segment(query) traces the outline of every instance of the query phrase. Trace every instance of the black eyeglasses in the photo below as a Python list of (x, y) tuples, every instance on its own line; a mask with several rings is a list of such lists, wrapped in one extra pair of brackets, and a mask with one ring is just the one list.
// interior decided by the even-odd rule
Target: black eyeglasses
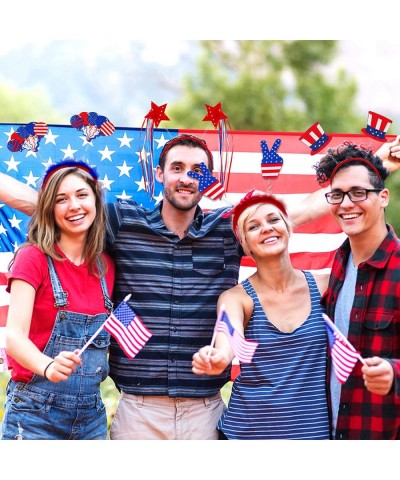
[(343, 201), (346, 194), (350, 200), (354, 203), (360, 202), (366, 200), (369, 192), (379, 192), (383, 189), (367, 189), (355, 188), (357, 189), (352, 189), (346, 192), (340, 191), (335, 191), (324, 194), (329, 204), (341, 204)]

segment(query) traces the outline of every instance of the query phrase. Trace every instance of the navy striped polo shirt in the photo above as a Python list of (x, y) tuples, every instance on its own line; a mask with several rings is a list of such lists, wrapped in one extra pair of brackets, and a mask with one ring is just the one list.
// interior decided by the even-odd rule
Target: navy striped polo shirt
[(220, 216), (227, 209), (217, 209), (205, 213), (198, 207), (187, 235), (182, 240), (165, 226), (161, 217), (161, 204), (154, 209), (146, 209), (131, 201), (121, 200), (108, 206), (107, 247), (116, 264), (116, 282), (114, 290), (114, 301), (116, 305), (131, 293), (129, 304), (153, 335), (145, 346), (133, 360), (128, 359), (113, 338), (110, 349), (110, 375), (119, 389), (129, 394), (200, 398), (215, 395), (229, 379), (230, 367), (219, 376), (199, 376), (192, 373), (192, 356), (200, 348), (210, 343), (216, 319), (216, 308), (218, 297), (223, 291), (236, 285), (238, 281), (240, 262), (243, 252), (232, 231), (230, 221)]

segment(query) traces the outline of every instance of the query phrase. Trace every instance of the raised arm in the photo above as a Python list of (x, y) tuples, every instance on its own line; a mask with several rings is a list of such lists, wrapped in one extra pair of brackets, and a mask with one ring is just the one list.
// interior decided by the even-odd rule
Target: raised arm
[[(321, 188), (306, 196), (301, 202), (297, 202), (294, 204), (287, 204), (287, 212), (289, 217), (292, 222), (294, 228), (306, 223), (316, 220), (316, 219), (329, 213), (329, 205), (326, 200), (325, 193), (329, 191), (329, 187)], [(262, 195), (266, 193), (260, 190), (253, 190), (251, 195)], [(278, 194), (277, 196), (282, 202), (286, 204), (285, 198)]]
[(302, 201), (292, 205), (288, 205), (288, 214), (293, 224), (294, 228), (317, 219), (318, 218), (329, 213), (329, 205), (326, 200), (325, 193), (329, 191), (329, 187), (319, 189), (305, 197)]
[(29, 186), (17, 180), (11, 176), (0, 172), (0, 202), (4, 203), (10, 207), (15, 209), (28, 215), (32, 215), (36, 209), (37, 201), (37, 191)]

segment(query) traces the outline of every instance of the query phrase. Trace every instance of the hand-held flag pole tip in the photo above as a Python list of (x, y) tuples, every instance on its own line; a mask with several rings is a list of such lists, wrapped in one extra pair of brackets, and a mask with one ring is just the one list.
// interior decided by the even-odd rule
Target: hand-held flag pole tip
[[(207, 354), (207, 358), (209, 358), (211, 356), (211, 352), (214, 347), (215, 342), (216, 338), (217, 330), (214, 326), (214, 330), (212, 338), (210, 345), (210, 348)], [(219, 321), (220, 321), (225, 310), (225, 306), (226, 305), (222, 304), (219, 310), (219, 311), (216, 323), (215, 325), (217, 325)]]

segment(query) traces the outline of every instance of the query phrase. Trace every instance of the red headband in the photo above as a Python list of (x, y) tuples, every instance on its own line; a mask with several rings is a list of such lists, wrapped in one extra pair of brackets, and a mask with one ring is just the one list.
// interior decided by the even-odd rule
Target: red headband
[(378, 171), (376, 167), (368, 160), (364, 158), (358, 157), (351, 157), (353, 158), (348, 158), (338, 163), (333, 170), (332, 173), (330, 177), (330, 183), (332, 183), (332, 180), (335, 174), (344, 164), (349, 163), (353, 161), (356, 161), (364, 163), (373, 169), (374, 173), (378, 176), (378, 178), (382, 180), (381, 176)]
[(271, 204), (275, 206), (286, 216), (288, 216), (286, 209), (283, 203), (278, 200), (275, 196), (269, 194), (265, 194), (259, 195), (257, 194), (253, 195), (254, 189), (245, 195), (236, 206), (229, 211), (222, 214), (222, 217), (225, 218), (232, 216), (232, 227), (235, 234), (239, 239), (237, 228), (238, 220), (241, 214), (249, 207), (253, 205), (260, 204)]
[(160, 154), (160, 158), (165, 158), (169, 150), (177, 144), (185, 145), (181, 141), (191, 141), (204, 150), (207, 156), (211, 166), (213, 165), (213, 156), (210, 150), (207, 145), (205, 140), (190, 134), (182, 134), (173, 138), (166, 143), (163, 148)]

